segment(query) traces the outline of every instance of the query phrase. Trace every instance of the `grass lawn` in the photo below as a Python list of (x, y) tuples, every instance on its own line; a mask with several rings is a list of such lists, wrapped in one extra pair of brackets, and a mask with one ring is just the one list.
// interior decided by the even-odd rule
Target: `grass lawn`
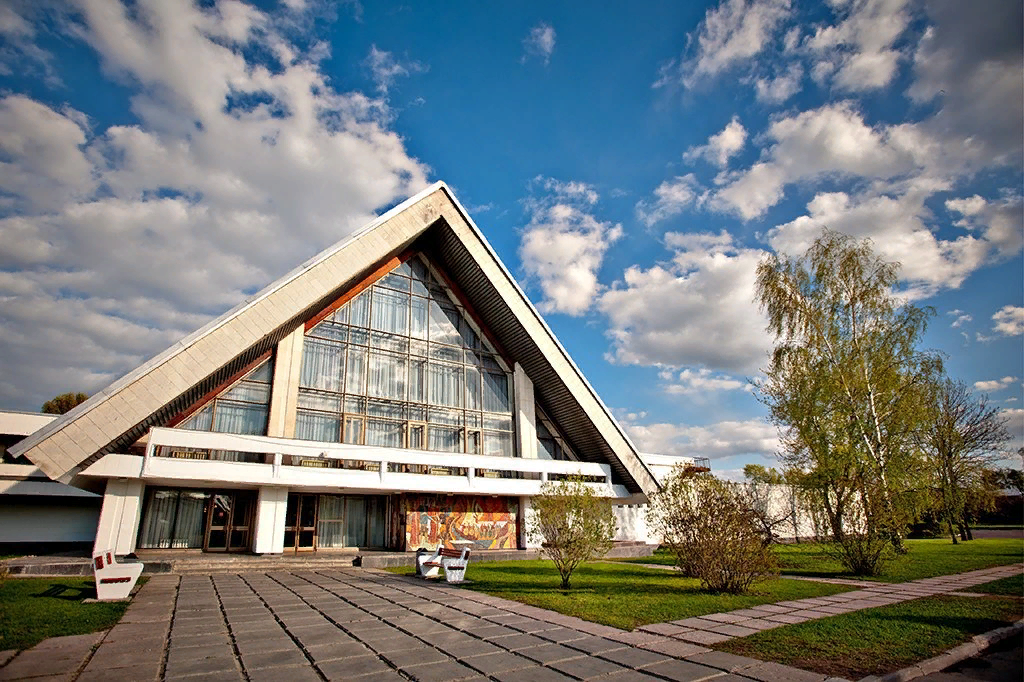
[[(954, 545), (948, 539), (922, 539), (905, 541), (909, 552), (887, 564), (881, 575), (870, 579), (888, 582), (904, 582), (917, 579), (957, 573), (1024, 561), (1024, 541), (1020, 538), (993, 538), (979, 539)], [(829, 577), (854, 577), (844, 573), (841, 564), (826, 554), (823, 545), (812, 543), (776, 545), (775, 550), (784, 574)]]
[[(741, 596), (710, 594), (700, 588), (699, 581), (659, 569), (648, 569), (624, 563), (601, 563), (585, 564), (576, 570), (571, 578), (572, 590), (561, 592), (558, 573), (550, 561), (470, 562), (465, 578), (473, 582), (466, 588), (628, 630), (642, 625), (749, 607), (766, 603), (840, 593), (850, 588), (820, 583), (780, 579), (766, 582), (756, 587), (751, 594)], [(404, 567), (394, 572), (414, 573), (414, 567)]]
[[(985, 538), (954, 545), (947, 539), (905, 540), (910, 553), (891, 561), (880, 576), (867, 579), (888, 582), (904, 582), (916, 579), (956, 573), (1024, 561), (1024, 538)], [(776, 544), (774, 548), (783, 574), (823, 577), (858, 577), (845, 573), (839, 562), (829, 556), (824, 545), (818, 543)], [(675, 563), (670, 551), (659, 548), (653, 556), (621, 560), (630, 563), (641, 563), (671, 565)]]
[(128, 602), (83, 604), (83, 599), (96, 597), (93, 578), (10, 578), (0, 585), (0, 650), (28, 648), (49, 637), (90, 633), (110, 627), (117, 623), (127, 608)]
[(1017, 575), (978, 585), (964, 590), (968, 592), (974, 592), (998, 595), (1003, 595), (1020, 597), (1024, 597), (1024, 574)]
[(715, 648), (733, 653), (790, 665), (824, 674), (856, 679), (869, 675), (882, 675), (936, 655), (981, 633), (1010, 624), (1022, 616), (1022, 600), (1008, 597), (965, 597), (937, 596), (786, 626), (718, 644)]

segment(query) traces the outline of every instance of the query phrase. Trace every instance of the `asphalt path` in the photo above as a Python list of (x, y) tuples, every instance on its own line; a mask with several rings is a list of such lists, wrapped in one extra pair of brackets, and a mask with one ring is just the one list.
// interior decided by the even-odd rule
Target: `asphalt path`
[(1020, 682), (1024, 677), (1024, 632), (1016, 637), (1008, 639), (990, 648), (983, 655), (965, 660), (941, 672), (928, 675), (917, 679), (930, 682), (1002, 682), (1007, 681)]

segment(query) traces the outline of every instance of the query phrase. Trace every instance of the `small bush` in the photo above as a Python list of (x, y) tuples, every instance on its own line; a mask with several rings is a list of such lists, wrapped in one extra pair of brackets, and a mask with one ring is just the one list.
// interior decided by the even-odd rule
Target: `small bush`
[(541, 487), (541, 494), (530, 499), (533, 511), (528, 527), (528, 534), (532, 540), (542, 542), (542, 552), (553, 561), (561, 577), (561, 589), (569, 589), (571, 576), (580, 563), (601, 557), (609, 551), (616, 529), (616, 523), (611, 503), (608, 499), (597, 497), (587, 484), (578, 479), (568, 479), (556, 483), (548, 482)]
[(778, 564), (754, 515), (747, 509), (741, 494), (734, 484), (721, 481), (706, 473), (694, 474), (678, 467), (668, 477), (652, 500), (649, 522), (675, 555), (677, 567), (686, 575), (700, 579), (703, 586), (710, 590), (738, 594), (746, 592), (756, 582), (778, 575)]

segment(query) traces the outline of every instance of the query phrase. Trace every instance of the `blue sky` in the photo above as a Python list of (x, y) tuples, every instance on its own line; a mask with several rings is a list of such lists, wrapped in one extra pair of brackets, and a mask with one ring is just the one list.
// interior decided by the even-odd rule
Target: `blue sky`
[(948, 369), (1005, 408), (1021, 445), (1024, 318), (1022, 171), (1022, 10), (1019, 2), (991, 2), (982, 13), (961, 2), (736, 0), (609, 5), (603, 14), (582, 3), (267, 3), (203, 2), (187, 8), (172, 2), (77, 0), (68, 3), (7, 2), (0, 10), (0, 406), (31, 410), (64, 390), (95, 391), (403, 198), (438, 179), (449, 183), (585, 373), (643, 450), (713, 457), (715, 470), (731, 476), (747, 462), (769, 462), (777, 443), (748, 387), (771, 345), (752, 295), (753, 269), (766, 251), (800, 253), (824, 225), (873, 241), (884, 257), (903, 263), (904, 287), (918, 303), (936, 308), (926, 344), (947, 354)]

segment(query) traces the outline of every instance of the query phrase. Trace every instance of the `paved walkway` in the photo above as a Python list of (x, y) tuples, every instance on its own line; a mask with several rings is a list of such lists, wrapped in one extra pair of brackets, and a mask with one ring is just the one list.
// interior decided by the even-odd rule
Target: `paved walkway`
[(710, 650), (704, 644), (794, 622), (934, 594), (945, 593), (1021, 571), (1020, 565), (891, 586), (879, 586), (819, 600), (800, 600), (625, 631), (482, 594), (366, 569), (348, 569), (184, 576), (156, 575), (140, 589), (120, 622), (106, 633), (50, 639), (14, 657), (0, 653), (0, 680), (176, 680), (348, 680), (380, 682), (408, 679), (432, 682), (475, 680), (530, 682), (569, 680), (692, 682), (712, 679), (716, 682), (824, 682), (823, 675)]

